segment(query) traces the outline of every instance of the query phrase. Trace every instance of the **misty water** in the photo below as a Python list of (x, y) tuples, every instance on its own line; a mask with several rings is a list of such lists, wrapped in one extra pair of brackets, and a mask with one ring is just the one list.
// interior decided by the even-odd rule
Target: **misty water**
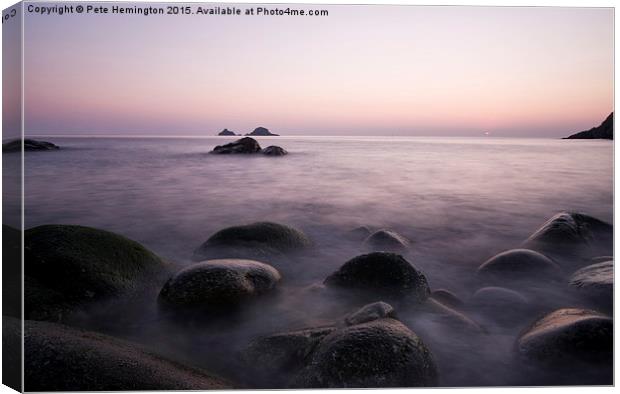
[[(431, 289), (447, 288), (465, 301), (481, 285), (474, 280), (475, 268), (491, 256), (519, 245), (552, 215), (563, 210), (582, 212), (611, 223), (613, 211), (613, 142), (603, 141), (478, 138), (268, 137), (256, 139), (264, 146), (278, 144), (290, 152), (285, 157), (208, 155), (213, 146), (233, 140), (225, 137), (195, 138), (45, 138), (63, 147), (58, 151), (25, 153), (25, 228), (46, 224), (78, 224), (117, 232), (141, 243), (165, 259), (181, 267), (192, 263), (192, 252), (213, 233), (225, 227), (259, 221), (274, 221), (302, 229), (316, 244), (312, 253), (276, 265), (284, 277), (278, 292), (248, 307), (243, 313), (229, 319), (214, 319), (205, 325), (189, 321), (172, 321), (159, 313), (155, 299), (163, 281), (126, 300), (113, 301), (75, 318), (75, 324), (146, 344), (171, 357), (199, 367), (205, 367), (251, 385), (237, 361), (237, 353), (254, 337), (279, 331), (328, 324), (361, 304), (323, 292), (317, 285), (349, 259), (367, 251), (361, 242), (347, 239), (346, 232), (360, 225), (392, 229), (412, 240), (412, 247), (402, 255), (427, 276)], [(514, 362), (512, 349), (516, 335), (532, 320), (500, 324), (471, 312), (471, 316), (488, 330), (485, 335), (470, 335), (442, 320), (440, 316), (395, 304), (401, 320), (414, 330), (431, 349), (438, 363), (441, 386), (486, 385), (527, 385), (545, 381)], [(579, 302), (560, 291), (550, 290), (545, 297), (530, 299), (542, 311), (564, 306), (579, 306)], [(20, 160), (17, 154), (4, 160)]]

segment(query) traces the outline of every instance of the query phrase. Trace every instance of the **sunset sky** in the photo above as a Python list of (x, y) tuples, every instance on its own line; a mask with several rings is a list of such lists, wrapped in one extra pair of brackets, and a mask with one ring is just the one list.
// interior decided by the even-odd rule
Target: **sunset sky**
[(165, 15), (161, 16), (123, 15), (25, 15), (25, 125), (27, 134), (83, 134), (212, 135), (224, 128), (245, 133), (260, 125), (284, 135), (372, 135), (481, 136), (486, 130), (497, 136), (533, 136), (558, 137), (598, 125), (613, 109), (613, 9), (383, 6), (292, 6), (297, 9), (328, 9), (327, 17)]

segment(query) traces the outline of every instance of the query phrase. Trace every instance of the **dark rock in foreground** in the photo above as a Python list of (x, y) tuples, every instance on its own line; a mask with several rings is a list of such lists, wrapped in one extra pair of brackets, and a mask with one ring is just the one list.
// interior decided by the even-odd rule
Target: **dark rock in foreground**
[[(40, 141), (31, 139), (24, 139), (23, 142), (24, 151), (38, 151), (57, 150), (60, 148), (58, 146), (52, 143), (44, 141)], [(3, 144), (3, 152), (20, 152), (22, 148), (22, 140), (18, 139)]]
[(593, 257), (612, 252), (613, 248), (613, 226), (596, 218), (583, 214), (571, 212), (559, 212), (545, 223), (524, 242), (525, 247), (540, 251), (545, 254), (556, 256), (572, 256)]
[(381, 229), (371, 234), (364, 242), (364, 244), (373, 250), (382, 251), (400, 251), (406, 249), (409, 245), (410, 242), (406, 238), (394, 231), (385, 229)]
[(167, 281), (159, 295), (159, 301), (163, 306), (182, 309), (190, 308), (204, 310), (212, 309), (217, 310), (224, 308), (237, 306), (245, 301), (273, 290), (281, 278), (279, 272), (274, 268), (266, 264), (255, 261), (231, 259), (227, 260), (212, 260), (194, 264), (180, 271)]
[(614, 270), (614, 265), (613, 261), (608, 261), (591, 265), (583, 268), (575, 272), (571, 277), (569, 281), (570, 286), (595, 305), (611, 311), (613, 304)]
[(263, 127), (257, 127), (250, 133), (246, 135), (257, 136), (278, 136), (278, 134), (271, 133), (267, 128)]
[(546, 280), (559, 280), (563, 275), (559, 266), (549, 258), (535, 251), (526, 249), (513, 249), (499, 254), (488, 260), (479, 267), (477, 271), (477, 275), (486, 282), (495, 283), (503, 283), (511, 281), (522, 281), (526, 282)]
[(557, 370), (577, 368), (581, 365), (596, 365), (605, 368), (611, 368), (613, 360), (613, 322), (611, 318), (597, 312), (581, 309), (559, 309), (545, 316), (537, 321), (520, 335), (516, 343), (516, 351), (521, 358), (528, 363), (534, 363), (542, 367)]
[(288, 152), (284, 149), (278, 146), (267, 146), (269, 147), (263, 149), (262, 152), (264, 155), (273, 156), (283, 156), (288, 154)]
[(231, 131), (226, 128), (219, 133), (217, 134), (220, 136), (236, 136), (237, 134)]
[(165, 263), (157, 256), (136, 242), (117, 234), (88, 227), (68, 225), (45, 225), (26, 230), (24, 249), (25, 257), (25, 315), (27, 319), (61, 321), (66, 313), (78, 307), (132, 290), (147, 277), (159, 272), (166, 267)]
[(261, 387), (276, 388), (292, 387), (303, 388), (329, 387), (333, 388), (376, 387), (399, 387), (432, 386), (437, 384), (437, 371), (431, 354), (419, 337), (394, 318), (394, 310), (389, 304), (378, 302), (366, 306), (346, 316), (343, 322), (336, 322), (331, 326), (312, 328), (275, 334), (259, 338), (251, 342), (243, 352), (242, 357), (248, 368), (254, 372), (261, 381)]
[(614, 113), (613, 112), (597, 127), (595, 127), (588, 130), (576, 133), (564, 139), (608, 139), (613, 140)]
[[(111, 337), (91, 332), (70, 328), (62, 325), (44, 322), (25, 321), (24, 343), (25, 365), (25, 374), (24, 378), (26, 391), (91, 391), (166, 390), (207, 390), (232, 388), (230, 383), (210, 373), (182, 365), (157, 355), (138, 345)], [(19, 327), (19, 320), (13, 319), (13, 326)]]
[(264, 259), (302, 250), (311, 246), (312, 244), (308, 237), (301, 231), (285, 225), (269, 222), (259, 222), (251, 224), (226, 228), (215, 233), (194, 252), (194, 260), (198, 261), (211, 258), (253, 258)]
[(308, 364), (299, 374), (293, 383), (293, 387), (314, 388), (372, 388), (395, 387), (419, 387), (436, 386), (438, 382), (437, 369), (431, 353), (419, 337), (400, 322), (390, 318), (385, 318), (336, 330), (324, 337), (316, 347)]
[(420, 302), (428, 298), (430, 291), (426, 278), (423, 274), (400, 255), (386, 252), (375, 252), (358, 256), (345, 263), (342, 267), (325, 279), (324, 283), (328, 286), (350, 289), (390, 299), (408, 298), (416, 302)]
[(230, 143), (223, 145), (217, 146), (210, 152), (216, 154), (248, 154), (257, 153), (261, 152), (261, 148), (258, 142), (252, 138), (248, 137), (245, 137)]
[(22, 301), (21, 297), (22, 291), (22, 279), (21, 238), (21, 231), (3, 223), (2, 228), (2, 309), (3, 316), (21, 317), (22, 309)]

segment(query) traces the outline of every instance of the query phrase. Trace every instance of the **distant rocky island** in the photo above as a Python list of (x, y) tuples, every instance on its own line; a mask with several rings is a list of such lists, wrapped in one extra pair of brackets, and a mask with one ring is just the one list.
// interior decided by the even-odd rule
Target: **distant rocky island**
[[(23, 151), (39, 151), (56, 150), (60, 148), (58, 146), (50, 142), (31, 139), (23, 139)], [(3, 144), (2, 148), (3, 152), (21, 152), (22, 148), (22, 139), (17, 139)]]
[(597, 127), (591, 128), (590, 130), (582, 131), (569, 136), (563, 139), (608, 139), (613, 140), (613, 120), (614, 116), (613, 112)]
[(257, 127), (254, 131), (245, 135), (254, 136), (278, 136), (278, 134), (271, 133), (267, 128), (263, 127)]
[[(271, 133), (268, 128), (262, 127), (257, 127), (250, 133), (244, 134), (247, 136), (280, 136), (277, 134)], [(219, 133), (218, 132), (218, 136), (237, 136), (237, 135), (241, 136), (243, 134), (236, 134), (236, 133), (226, 128)]]
[(236, 136), (237, 134), (232, 131), (231, 131), (226, 128), (219, 133), (217, 134), (220, 136)]

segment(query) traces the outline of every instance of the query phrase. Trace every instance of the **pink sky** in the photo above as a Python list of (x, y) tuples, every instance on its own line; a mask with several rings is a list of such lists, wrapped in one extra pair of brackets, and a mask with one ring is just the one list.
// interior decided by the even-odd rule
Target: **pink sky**
[(284, 135), (481, 135), (485, 130), (499, 136), (561, 136), (597, 125), (613, 110), (613, 9), (542, 8), (379, 6), (292, 6), (298, 9), (328, 8), (328, 17), (202, 16), (81, 15), (41, 16), (25, 14), (25, 94), (26, 132), (32, 134), (114, 134), (211, 135), (225, 128), (245, 133), (260, 125)]

